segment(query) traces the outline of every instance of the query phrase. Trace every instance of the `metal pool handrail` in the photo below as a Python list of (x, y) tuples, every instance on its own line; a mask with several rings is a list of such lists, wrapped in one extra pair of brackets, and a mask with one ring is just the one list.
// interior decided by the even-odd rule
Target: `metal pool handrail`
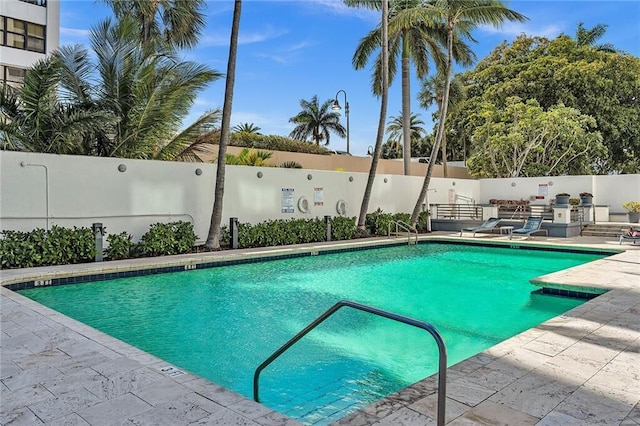
[(428, 331), (434, 339), (438, 347), (439, 353), (438, 387), (437, 420), (437, 425), (444, 425), (445, 421), (446, 381), (446, 360), (447, 356), (445, 343), (441, 335), (431, 324), (404, 316), (396, 314), (370, 306), (347, 300), (344, 300), (337, 303), (302, 330), (277, 350), (262, 363), (257, 368), (254, 374), (253, 385), (253, 393), (255, 402), (259, 402), (259, 376), (261, 372), (265, 368), (303, 337), (338, 310), (343, 307), (349, 307), (413, 326)]

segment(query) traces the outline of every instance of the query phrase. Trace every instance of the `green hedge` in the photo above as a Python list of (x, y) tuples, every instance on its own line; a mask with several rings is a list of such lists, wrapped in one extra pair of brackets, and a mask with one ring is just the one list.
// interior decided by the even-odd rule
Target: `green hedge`
[(314, 154), (329, 155), (330, 151), (323, 147), (318, 146), (312, 143), (300, 141), (276, 135), (266, 135), (244, 132), (230, 134), (230, 141), (229, 145), (233, 146), (251, 148), (282, 151), (306, 153)]
[[(239, 222), (238, 229), (238, 243), (240, 248), (264, 247), (326, 241), (326, 226), (323, 219), (288, 219), (270, 220), (254, 225)], [(332, 240), (342, 240), (351, 239), (355, 232), (356, 218), (336, 217), (331, 219), (332, 231)]]
[(83, 263), (92, 261), (95, 257), (95, 238), (92, 230), (86, 227), (70, 229), (53, 225), (49, 231), (39, 228), (26, 232), (6, 230), (1, 232), (0, 243), (0, 262), (2, 269)]
[[(385, 236), (388, 234), (389, 224), (393, 221), (400, 221), (409, 224), (411, 215), (408, 213), (397, 213), (395, 214), (385, 213), (379, 210), (375, 212), (367, 214), (365, 221), (365, 226), (372, 235)], [(428, 212), (421, 212), (416, 223), (416, 228), (418, 232), (426, 232), (427, 230)]]
[(183, 221), (166, 223), (158, 223), (151, 225), (149, 231), (142, 236), (140, 242), (132, 247), (131, 251), (134, 257), (149, 257), (167, 255), (183, 254), (192, 251), (194, 245), (197, 238), (195, 234), (191, 223)]

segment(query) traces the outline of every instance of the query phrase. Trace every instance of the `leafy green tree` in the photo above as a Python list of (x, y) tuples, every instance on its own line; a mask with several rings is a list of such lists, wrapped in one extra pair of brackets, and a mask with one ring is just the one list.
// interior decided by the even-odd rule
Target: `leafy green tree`
[(240, 132), (256, 134), (260, 135), (259, 131), (262, 129), (252, 123), (248, 123), (244, 122), (246, 123), (241, 123), (237, 125), (232, 128), (232, 131), (238, 133)]
[(433, 7), (432, 14), (447, 27), (447, 61), (445, 73), (445, 81), (443, 93), (442, 106), (439, 111), (438, 126), (430, 160), (422, 187), (411, 216), (411, 225), (414, 229), (427, 193), (435, 161), (444, 133), (448, 108), (452, 75), (454, 54), (454, 39), (461, 38), (471, 38), (470, 34), (472, 29), (481, 24), (500, 26), (505, 19), (521, 21), (528, 19), (519, 13), (505, 7), (501, 0), (435, 0), (429, 5)]
[(477, 145), (474, 153), (468, 161), (468, 166), (471, 173), (480, 177), (521, 177), (593, 173), (597, 159), (606, 155), (606, 149), (602, 143), (602, 135), (595, 129), (596, 123), (592, 117), (581, 114), (578, 110), (560, 104), (544, 111), (535, 100), (529, 100), (524, 104), (520, 98), (513, 97), (508, 99), (506, 108), (499, 108), (488, 102), (483, 104), (480, 114), (484, 123), (477, 128), (472, 137)]
[(597, 173), (638, 173), (640, 166), (640, 109), (637, 92), (640, 85), (640, 58), (620, 52), (612, 53), (600, 50), (595, 46), (578, 46), (574, 40), (564, 34), (553, 40), (522, 35), (509, 44), (503, 43), (497, 47), (472, 70), (466, 72), (460, 76), (467, 91), (467, 100), (451, 117), (455, 133), (450, 132), (450, 138), (459, 143), (466, 143), (477, 128), (484, 123), (480, 118), (479, 112), (483, 103), (490, 102), (499, 108), (505, 106), (508, 98), (516, 96), (524, 100), (535, 99), (545, 111), (561, 103), (595, 119), (607, 150), (607, 156), (597, 160)]
[(111, 7), (117, 19), (131, 17), (137, 23), (138, 33), (138, 38), (146, 48), (156, 51), (160, 46), (174, 48), (190, 48), (196, 46), (205, 23), (205, 16), (202, 10), (205, 6), (205, 0), (102, 0)]
[(310, 101), (302, 99), (300, 101), (300, 105), (302, 109), (298, 114), (288, 120), (297, 125), (290, 134), (289, 137), (300, 140), (306, 140), (311, 139), (318, 147), (322, 141), (327, 146), (330, 140), (330, 132), (334, 132), (341, 137), (346, 137), (346, 130), (340, 123), (340, 115), (336, 112), (331, 110), (330, 107), (333, 103), (333, 99), (329, 99), (320, 106), (317, 95), (314, 95)]

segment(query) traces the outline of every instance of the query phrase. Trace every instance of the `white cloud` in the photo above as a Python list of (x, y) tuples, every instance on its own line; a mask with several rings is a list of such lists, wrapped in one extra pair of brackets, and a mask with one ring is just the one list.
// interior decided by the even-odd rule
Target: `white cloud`
[(537, 36), (551, 38), (558, 36), (563, 30), (563, 26), (556, 24), (550, 24), (540, 27), (535, 27), (527, 23), (507, 22), (498, 28), (488, 25), (482, 25), (477, 28), (487, 34), (498, 35), (503, 35), (509, 38), (516, 37), (522, 34), (525, 34), (529, 36)]
[(346, 6), (342, 0), (306, 0), (304, 4), (322, 12), (345, 16), (352, 16), (367, 21), (374, 22), (378, 22), (380, 18), (380, 12), (368, 9), (350, 7)]
[[(286, 29), (276, 29), (268, 26), (264, 29), (259, 31), (249, 32), (240, 32), (238, 39), (238, 44), (251, 44), (258, 43), (280, 37), (288, 32)], [(229, 46), (229, 34), (225, 33), (220, 33), (218, 34), (206, 35), (200, 39), (200, 46)]]
[(60, 27), (60, 45), (80, 43), (84, 43), (88, 41), (90, 34), (90, 30), (86, 29), (77, 29), (64, 27)]

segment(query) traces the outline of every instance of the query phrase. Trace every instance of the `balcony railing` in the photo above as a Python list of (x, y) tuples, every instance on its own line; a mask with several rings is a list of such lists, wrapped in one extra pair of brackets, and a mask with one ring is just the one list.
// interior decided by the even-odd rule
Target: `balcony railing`
[(26, 3), (33, 4), (39, 6), (46, 7), (47, 5), (47, 0), (18, 0)]

